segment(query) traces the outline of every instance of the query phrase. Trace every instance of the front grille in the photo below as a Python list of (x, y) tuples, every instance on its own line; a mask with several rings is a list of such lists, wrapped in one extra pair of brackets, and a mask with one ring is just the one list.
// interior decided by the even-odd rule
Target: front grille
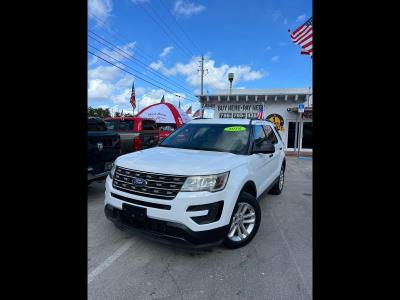
[[(113, 186), (115, 189), (136, 195), (159, 199), (170, 200), (174, 199), (184, 183), (187, 177), (185, 176), (152, 173), (128, 169), (117, 166), (113, 179)], [(147, 184), (143, 186), (134, 185), (132, 182), (134, 177), (143, 179), (147, 181)]]

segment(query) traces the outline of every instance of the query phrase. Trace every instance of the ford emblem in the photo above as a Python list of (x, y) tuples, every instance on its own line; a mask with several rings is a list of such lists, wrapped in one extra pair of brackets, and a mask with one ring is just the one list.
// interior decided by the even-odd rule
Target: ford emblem
[(147, 181), (141, 178), (135, 177), (132, 180), (132, 184), (138, 186), (143, 186), (147, 185)]

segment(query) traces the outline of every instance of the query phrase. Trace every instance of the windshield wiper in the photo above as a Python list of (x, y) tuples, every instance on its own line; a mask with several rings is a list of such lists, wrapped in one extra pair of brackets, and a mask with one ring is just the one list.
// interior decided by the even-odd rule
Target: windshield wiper
[(196, 147), (192, 147), (191, 148), (187, 148), (187, 149), (200, 150), (209, 151), (222, 152), (226, 152), (224, 151), (213, 148), (208, 148)]

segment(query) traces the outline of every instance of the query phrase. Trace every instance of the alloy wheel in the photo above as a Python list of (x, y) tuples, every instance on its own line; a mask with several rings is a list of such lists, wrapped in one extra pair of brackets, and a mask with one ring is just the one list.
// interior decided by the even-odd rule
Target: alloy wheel
[(254, 208), (250, 204), (243, 202), (238, 202), (238, 208), (236, 212), (233, 217), (231, 226), (228, 234), (228, 238), (233, 241), (238, 242), (245, 240), (252, 232), (255, 226), (256, 216)]

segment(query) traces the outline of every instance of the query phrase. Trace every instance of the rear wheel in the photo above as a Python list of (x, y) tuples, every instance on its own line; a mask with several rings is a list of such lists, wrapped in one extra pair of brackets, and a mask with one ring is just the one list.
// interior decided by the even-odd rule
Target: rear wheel
[(231, 218), (230, 227), (228, 234), (223, 243), (228, 248), (234, 249), (242, 247), (248, 244), (254, 237), (258, 230), (260, 224), (261, 218), (261, 211), (258, 202), (254, 196), (245, 192), (242, 192), (239, 197), (236, 204)]

